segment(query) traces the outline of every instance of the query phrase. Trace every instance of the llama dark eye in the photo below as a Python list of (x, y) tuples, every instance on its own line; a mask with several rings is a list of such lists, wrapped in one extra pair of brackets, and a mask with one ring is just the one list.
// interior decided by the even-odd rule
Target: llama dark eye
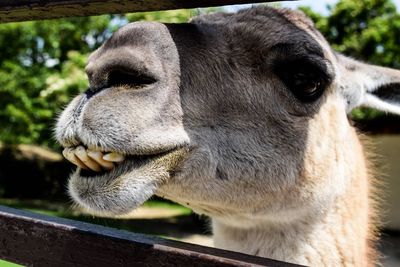
[(294, 94), (296, 98), (303, 102), (312, 102), (317, 100), (323, 93), (329, 82), (329, 78), (323, 69), (319, 66), (313, 63), (306, 60), (290, 60), (292, 61), (279, 62), (275, 64), (274, 70), (277, 75), (283, 82), (290, 91)]
[(308, 101), (313, 101), (320, 97), (323, 92), (322, 82), (317, 77), (313, 77), (310, 73), (304, 73), (300, 72), (292, 75), (292, 77), (286, 83), (296, 97), (303, 101), (310, 102)]

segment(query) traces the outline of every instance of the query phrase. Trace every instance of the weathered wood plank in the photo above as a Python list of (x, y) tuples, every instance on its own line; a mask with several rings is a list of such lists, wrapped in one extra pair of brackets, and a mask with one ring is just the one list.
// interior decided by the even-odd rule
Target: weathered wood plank
[(132, 0), (45, 0), (0, 0), (0, 22), (10, 22), (36, 20), (50, 19), (75, 16), (87, 16), (105, 14), (112, 14), (134, 12), (162, 10), (186, 8), (205, 7), (238, 4), (262, 2), (271, 2), (277, 0)]
[(218, 249), (210, 248), (133, 233), (66, 219), (56, 218), (0, 206), (0, 258), (29, 266), (111, 266), (115, 267), (120, 266), (259, 266), (282, 267), (295, 267), (296, 265), (263, 258)]

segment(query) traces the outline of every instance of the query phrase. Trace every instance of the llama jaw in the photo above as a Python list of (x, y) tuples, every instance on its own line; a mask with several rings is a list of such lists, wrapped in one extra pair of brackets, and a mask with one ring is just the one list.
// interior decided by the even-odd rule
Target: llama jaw
[[(107, 162), (102, 164), (99, 171), (92, 170), (93, 166), (89, 167), (90, 163), (85, 162), (86, 170), (78, 166), (77, 170), (71, 175), (68, 186), (70, 195), (83, 209), (93, 214), (110, 215), (117, 215), (127, 213), (139, 206), (145, 201), (153, 195), (159, 186), (161, 184), (170, 178), (171, 174), (180, 164), (186, 157), (188, 153), (188, 147), (182, 147), (160, 153), (149, 155), (123, 155), (113, 152), (106, 154), (101, 158)], [(113, 167), (107, 170), (105, 165), (112, 163)], [(93, 154), (91, 158), (93, 160), (94, 155), (93, 151), (89, 150), (88, 155)], [(66, 151), (66, 157), (71, 157), (70, 151)], [(81, 151), (75, 152), (80, 156)], [(96, 153), (97, 157), (101, 153)]]

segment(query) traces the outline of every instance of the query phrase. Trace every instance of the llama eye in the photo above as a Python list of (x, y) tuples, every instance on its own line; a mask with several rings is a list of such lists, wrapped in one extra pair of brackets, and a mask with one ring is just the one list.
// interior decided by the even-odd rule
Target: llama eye
[(315, 100), (321, 96), (324, 90), (323, 86), (321, 81), (317, 80), (317, 77), (313, 77), (313, 75), (301, 73), (296, 73), (298, 74), (294, 74), (290, 81), (286, 83), (296, 97), (301, 100), (305, 102), (310, 102)]
[(296, 98), (303, 102), (311, 102), (315, 101), (320, 97), (321, 97), (329, 81), (326, 73), (318, 66), (308, 61), (302, 60), (295, 60), (288, 62), (279, 62), (275, 65), (274, 70), (277, 75)]

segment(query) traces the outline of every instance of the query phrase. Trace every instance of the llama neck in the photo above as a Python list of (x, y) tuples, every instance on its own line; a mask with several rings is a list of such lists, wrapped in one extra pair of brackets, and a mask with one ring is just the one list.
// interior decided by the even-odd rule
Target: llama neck
[[(266, 223), (253, 228), (245, 229), (228, 226), (213, 219), (214, 242), (216, 247), (283, 261), (311, 266), (373, 266), (373, 261), (367, 259), (368, 247), (366, 242), (368, 233), (367, 226), (367, 222), (363, 221), (358, 223), (344, 223), (344, 221), (349, 220), (348, 215), (342, 214), (341, 207), (336, 207), (323, 217), (319, 218), (309, 218), (289, 224)], [(354, 209), (353, 213), (358, 213)]]
[[(331, 203), (323, 206), (310, 203), (306, 207), (306, 212), (294, 219), (286, 221), (269, 220), (267, 215), (262, 219), (248, 215), (245, 219), (232, 217), (227, 220), (218, 218), (213, 219), (214, 242), (216, 247), (269, 258), (310, 266), (374, 266), (374, 251), (368, 246), (371, 233), (369, 218), (371, 211), (369, 196), (369, 183), (363, 153), (358, 153), (361, 158), (352, 158), (352, 161), (359, 163), (344, 171), (348, 181), (345, 191), (333, 198)], [(252, 225), (247, 228), (238, 225)], [(270, 214), (272, 219), (275, 214)]]

